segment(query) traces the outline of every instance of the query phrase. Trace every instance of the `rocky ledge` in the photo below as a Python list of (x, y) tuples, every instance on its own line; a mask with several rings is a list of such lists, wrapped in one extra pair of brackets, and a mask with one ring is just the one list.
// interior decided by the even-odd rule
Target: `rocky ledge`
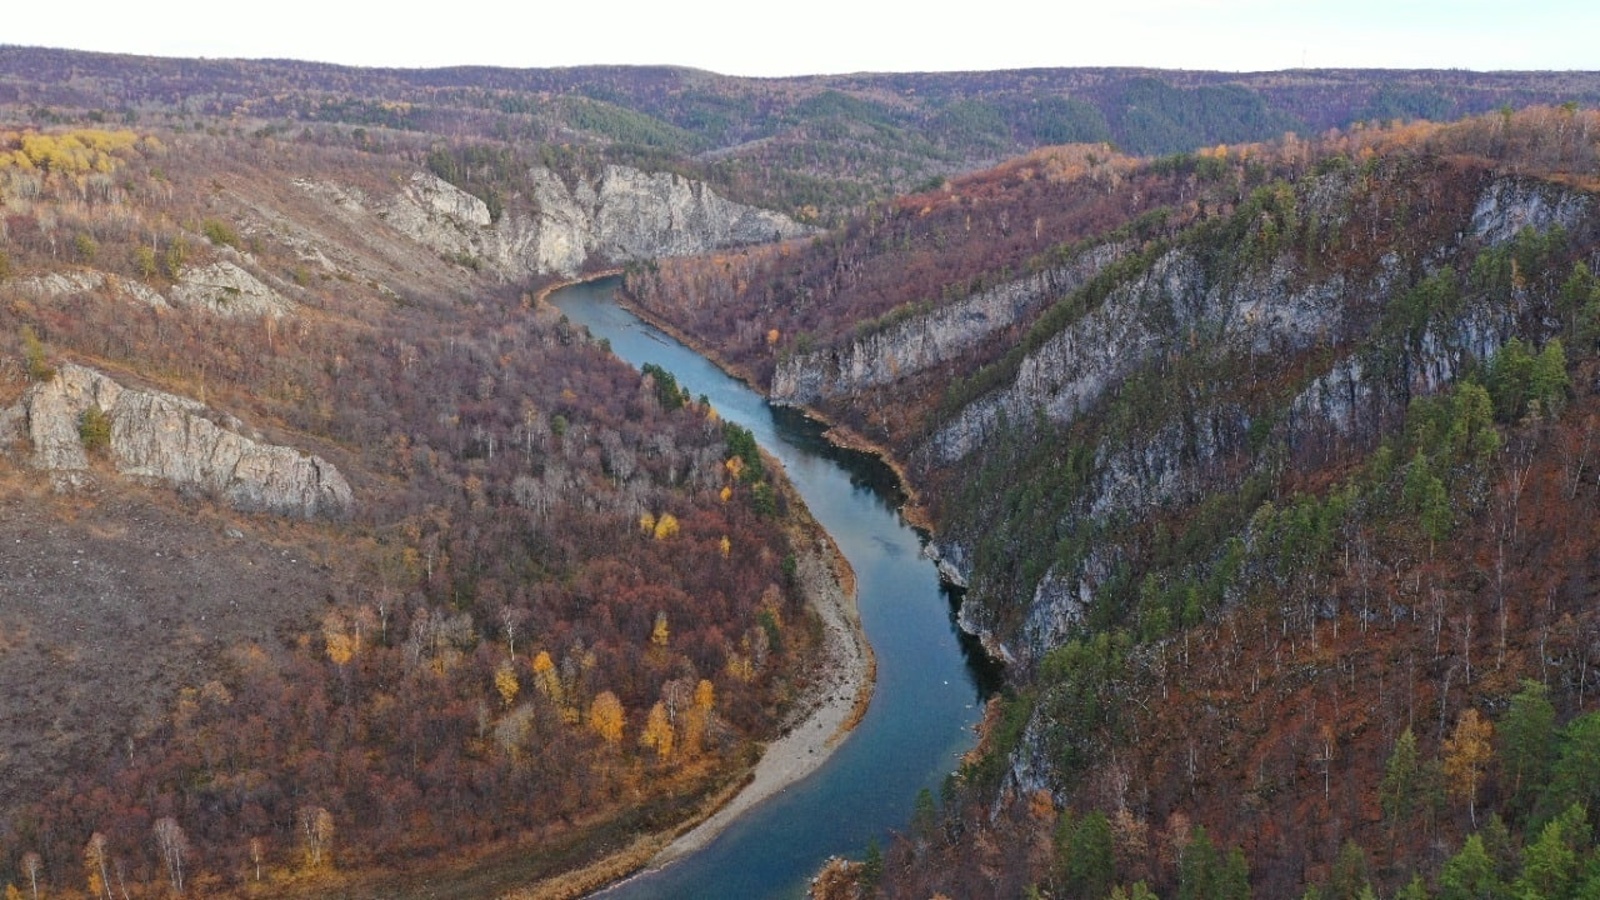
[(105, 417), (104, 452), (118, 474), (213, 496), (240, 510), (310, 518), (347, 516), (354, 502), (351, 488), (341, 473), (329, 462), (289, 447), (269, 444), (241, 433), (243, 424), (228, 416), (214, 422), (209, 408), (194, 400), (163, 392), (126, 388), (99, 371), (65, 363), (51, 380), (32, 386), (17, 404), (0, 412), (0, 450), (19, 453), (36, 468), (52, 473), (60, 486), (69, 487), (87, 482), (90, 468), (89, 445), (97, 440), (84, 425), (86, 415), (96, 409)]

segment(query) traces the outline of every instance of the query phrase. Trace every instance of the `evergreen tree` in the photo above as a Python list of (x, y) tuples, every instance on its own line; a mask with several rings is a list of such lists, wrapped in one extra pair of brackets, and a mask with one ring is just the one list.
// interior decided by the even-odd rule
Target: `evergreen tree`
[(1482, 838), (1476, 833), (1468, 838), (1460, 851), (1445, 863), (1439, 877), (1438, 900), (1495, 900), (1504, 894), (1504, 886), (1495, 874), (1493, 865), (1485, 850)]
[(1420, 792), (1421, 767), (1415, 735), (1411, 728), (1407, 727), (1398, 738), (1386, 766), (1385, 774), (1380, 785), (1380, 802), (1392, 829), (1397, 829), (1408, 821), (1415, 811)]
[(1512, 699), (1499, 727), (1501, 763), (1510, 795), (1509, 807), (1515, 813), (1524, 815), (1530, 811), (1537, 794), (1547, 783), (1555, 748), (1555, 710), (1548, 698), (1548, 688), (1540, 682), (1524, 679), (1520, 690)]
[(1115, 881), (1115, 864), (1113, 839), (1110, 824), (1103, 812), (1093, 811), (1079, 820), (1069, 840), (1065, 879), (1069, 896), (1088, 899), (1106, 897)]
[[(1555, 900), (1569, 896), (1578, 874), (1579, 859), (1578, 851), (1565, 833), (1568, 817), (1564, 815), (1544, 825), (1538, 839), (1528, 846), (1525, 852), (1522, 873), (1515, 885), (1515, 896)], [(1580, 806), (1572, 808), (1581, 822), (1583, 814)]]
[(1560, 746), (1560, 754), (1553, 767), (1550, 783), (1541, 801), (1537, 818), (1543, 820), (1577, 803), (1592, 809), (1600, 809), (1600, 712), (1592, 712), (1571, 720), (1563, 731)]

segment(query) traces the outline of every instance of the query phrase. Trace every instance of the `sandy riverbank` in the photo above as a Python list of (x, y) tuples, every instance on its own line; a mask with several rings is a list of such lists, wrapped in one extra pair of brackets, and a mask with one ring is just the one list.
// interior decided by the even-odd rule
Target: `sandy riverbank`
[(656, 869), (704, 847), (742, 814), (817, 769), (860, 719), (872, 694), (875, 662), (859, 622), (853, 575), (829, 540), (820, 541), (818, 551), (801, 556), (798, 574), (823, 622), (825, 645), (817, 668), (825, 674), (805, 707), (797, 712), (796, 721), (783, 736), (768, 745), (745, 787), (715, 814), (672, 842), (650, 861), (648, 868)]
[(875, 685), (875, 659), (859, 622), (854, 573), (829, 536), (811, 521), (798, 526), (797, 546), (812, 546), (812, 551), (798, 554), (797, 574), (810, 603), (822, 621), (824, 641), (813, 670), (819, 674), (811, 690), (798, 706), (782, 736), (767, 746), (758, 762), (738, 789), (713, 798), (707, 808), (715, 810), (677, 836), (659, 833), (641, 835), (625, 849), (577, 870), (501, 895), (503, 900), (563, 900), (584, 896), (620, 879), (661, 868), (706, 846), (752, 807), (782, 791), (818, 768), (864, 715)]

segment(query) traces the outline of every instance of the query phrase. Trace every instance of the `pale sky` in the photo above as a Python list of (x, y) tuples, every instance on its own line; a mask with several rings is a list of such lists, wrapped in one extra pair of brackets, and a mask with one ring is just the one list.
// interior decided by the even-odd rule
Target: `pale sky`
[(473, 64), (524, 68), (595, 64), (673, 64), (749, 76), (866, 72), (945, 71), (1038, 67), (1129, 66), (1247, 71), (1313, 67), (1516, 69), (1600, 69), (1600, 1), (1579, 0), (988, 0), (961, 3), (816, 0), (759, 3), (748, 0), (604, 0), (506, 3), (493, 0), (447, 0), (412, 4), (306, 0), (230, 3), (200, 0), (77, 0), (63, 5), (21, 0), (0, 14), (0, 43), (182, 57), (300, 59), (366, 66), (428, 67)]

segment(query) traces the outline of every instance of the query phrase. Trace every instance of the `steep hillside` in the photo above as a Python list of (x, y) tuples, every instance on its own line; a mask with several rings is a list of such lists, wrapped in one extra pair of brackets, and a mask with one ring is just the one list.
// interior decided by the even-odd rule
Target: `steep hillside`
[[(790, 402), (807, 404), (899, 460), (917, 490), (948, 577), (967, 587), (959, 621), (1008, 664), (1009, 693), (993, 707), (984, 745), (887, 854), (829, 873), (836, 895), (1105, 896), (1115, 884), (1190, 897), (1356, 895), (1365, 886), (1459, 896), (1474, 854), (1490, 853), (1494, 870), (1477, 881), (1562, 897), (1593, 875), (1595, 670), (1600, 635), (1586, 510), (1595, 497), (1592, 451), (1600, 254), (1600, 117), (1572, 109), (1530, 109), (1450, 125), (1377, 129), (1144, 162), (1046, 152), (916, 197), (810, 245), (636, 268), (628, 279), (636, 302), (705, 342)], [(1558, 891), (1537, 880), (1555, 848), (1565, 848)]]
[(614, 165), (598, 173), (530, 166), (521, 183), (549, 190), (504, 193), (498, 210), (426, 170), (432, 137), (383, 149), (163, 128), (40, 127), (0, 125), (0, 697), (6, 731), (0, 766), (0, 883), (43, 895), (404, 896), (423, 891), (511, 889), (595, 862), (643, 833), (669, 831), (737, 781), (812, 684), (821, 639), (801, 573), (820, 570), (804, 516), (762, 470), (751, 440), (660, 375), (641, 377), (529, 296), (541, 282), (622, 262), (799, 232), (784, 216), (730, 203), (699, 182)]

